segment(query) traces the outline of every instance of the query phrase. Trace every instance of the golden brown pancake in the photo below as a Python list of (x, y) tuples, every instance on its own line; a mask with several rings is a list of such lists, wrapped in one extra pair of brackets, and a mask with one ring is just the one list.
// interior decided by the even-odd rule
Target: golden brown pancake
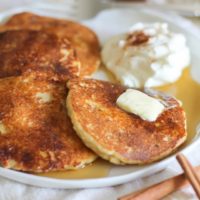
[(36, 72), (30, 72), (32, 73), (27, 73), (22, 76), (0, 79), (0, 91), (1, 95), (0, 102), (0, 165), (7, 168), (31, 172), (42, 172), (62, 170), (82, 168), (85, 165), (92, 162), (97, 156), (83, 144), (74, 131), (70, 120), (67, 114), (65, 102), (67, 93), (65, 85), (62, 84), (45, 78), (46, 74), (43, 75)]
[(78, 57), (81, 62), (81, 70), (80, 75), (83, 76), (91, 75), (98, 67), (100, 63), (100, 48), (98, 40), (96, 34), (88, 28), (76, 22), (67, 20), (56, 19), (48, 17), (41, 16), (31, 13), (26, 12), (20, 13), (15, 15), (9, 19), (5, 25), (0, 28), (0, 31), (11, 29), (27, 29), (40, 30), (44, 30), (51, 33), (54, 33), (61, 37), (67, 37), (73, 46), (76, 50)]
[(116, 105), (117, 98), (127, 89), (126, 87), (98, 80), (89, 80), (91, 79), (81, 80), (75, 79), (68, 82), (69, 91), (67, 99), (67, 106), (74, 128), (84, 143), (101, 157), (115, 164), (141, 164), (153, 162), (170, 154), (186, 140), (187, 134), (185, 128), (185, 114), (178, 101), (174, 98), (153, 90), (147, 89), (144, 90), (145, 93), (153, 97), (161, 99), (166, 106), (165, 111), (159, 116), (155, 122), (145, 121), (136, 115), (125, 112)]
[(60, 38), (56, 36), (58, 35), (47, 33), (42, 31), (24, 30), (16, 30), (12, 31), (8, 31), (0, 33), (0, 78), (4, 77), (13, 76), (17, 76), (29, 70), (36, 70), (45, 71), (51, 75), (53, 80), (61, 80), (65, 81), (75, 76), (79, 75), (80, 67), (80, 63), (75, 55), (75, 51), (71, 46), (66, 38)]

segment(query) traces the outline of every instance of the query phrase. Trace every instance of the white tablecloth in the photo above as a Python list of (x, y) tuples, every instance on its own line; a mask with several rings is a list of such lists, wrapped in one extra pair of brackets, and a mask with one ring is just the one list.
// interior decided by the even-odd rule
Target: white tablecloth
[[(148, 177), (140, 179), (121, 185), (113, 187), (109, 187), (97, 189), (64, 190), (53, 189), (39, 188), (26, 185), (22, 184), (0, 177), (0, 200), (56, 200), (106, 200), (104, 199), (110, 200), (114, 200), (118, 197), (131, 192), (139, 190), (154, 184), (168, 178), (173, 176), (181, 172), (180, 167), (175, 160), (170, 166), (163, 171)], [(197, 199), (191, 187), (188, 187), (176, 192), (165, 198), (167, 200), (193, 200)], [(2, 0), (0, 3), (0, 10), (10, 7), (11, 4), (23, 3), (27, 3), (32, 0)], [(188, 156), (188, 157), (194, 165), (200, 165), (200, 157), (199, 155), (200, 147), (193, 150)], [(198, 20), (196, 18), (195, 23), (200, 24)]]

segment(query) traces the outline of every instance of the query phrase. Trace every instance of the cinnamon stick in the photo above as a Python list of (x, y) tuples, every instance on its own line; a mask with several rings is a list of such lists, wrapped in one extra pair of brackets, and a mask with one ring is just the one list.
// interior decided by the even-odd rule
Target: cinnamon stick
[[(173, 177), (155, 185), (149, 187), (149, 188), (142, 190), (144, 191), (134, 192), (129, 194), (119, 198), (117, 199), (119, 200), (158, 200), (163, 198), (170, 194), (171, 193), (184, 187), (190, 184), (185, 175), (186, 174), (180, 174), (180, 175)], [(200, 176), (200, 166), (199, 166), (195, 168), (196, 173), (197, 171), (198, 176)]]
[(186, 161), (191, 170), (192, 170), (195, 177), (200, 187), (200, 176), (198, 176), (198, 174), (195, 170), (195, 169), (188, 160), (187, 158)]
[(177, 155), (177, 159), (183, 170), (184, 170), (185, 174), (186, 175), (194, 190), (199, 199), (200, 199), (200, 183), (199, 178), (196, 173), (194, 168), (193, 167), (189, 162), (186, 157), (182, 154), (178, 154), (180, 155)]

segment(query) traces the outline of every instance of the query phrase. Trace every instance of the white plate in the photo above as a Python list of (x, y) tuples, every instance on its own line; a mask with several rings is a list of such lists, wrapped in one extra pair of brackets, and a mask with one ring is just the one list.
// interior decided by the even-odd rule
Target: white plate
[[(84, 22), (83, 23), (93, 29), (97, 34), (102, 44), (108, 37), (114, 34), (117, 34), (128, 30), (128, 27), (135, 23), (140, 21), (145, 22), (165, 21), (169, 23), (170, 27), (174, 30), (179, 32), (183, 32), (186, 36), (188, 40), (188, 44), (190, 47), (192, 55), (192, 71), (195, 79), (199, 81), (198, 78), (200, 74), (200, 69), (197, 65), (200, 63), (200, 59), (198, 55), (200, 50), (200, 33), (197, 27), (194, 26), (194, 25), (182, 18), (171, 14), (165, 14), (158, 12), (160, 11), (143, 9), (137, 10), (133, 10), (135, 9), (127, 10), (106, 10), (102, 12), (92, 19)], [(20, 182), (36, 186), (56, 188), (81, 188), (100, 187), (111, 186), (127, 182), (134, 179), (152, 174), (158, 171), (164, 169), (174, 158), (174, 154), (172, 156), (150, 165), (142, 166), (113, 166), (110, 171), (107, 177), (102, 178), (86, 179), (78, 179), (74, 180), (70, 179), (65, 180), (41, 177), (20, 172), (3, 168), (0, 167), (0, 175), (7, 178)], [(40, 14), (52, 16), (57, 17), (55, 16), (62, 17), (54, 13), (44, 13), (40, 10), (31, 8), (21, 8), (9, 11), (0, 14), (0, 23), (6, 18), (17, 12), (26, 11), (31, 11)], [(192, 142), (182, 149), (186, 154), (190, 152), (200, 141), (200, 137), (196, 136), (192, 141)], [(94, 76), (99, 79), (107, 79), (103, 71), (98, 71)]]

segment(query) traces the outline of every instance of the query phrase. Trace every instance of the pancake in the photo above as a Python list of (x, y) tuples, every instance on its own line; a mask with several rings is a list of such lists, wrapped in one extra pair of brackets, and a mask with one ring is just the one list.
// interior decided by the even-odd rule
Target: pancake
[(71, 46), (69, 42), (66, 38), (60, 38), (53, 34), (47, 33), (42, 31), (22, 30), (14, 30), (0, 33), (0, 78), (5, 77), (13, 76), (17, 76), (29, 70), (45, 71), (51, 76), (53, 80), (65, 81), (75, 76), (78, 76), (80, 71), (80, 63), (77, 58), (74, 50)]
[(76, 49), (77, 55), (81, 62), (81, 70), (80, 75), (83, 76), (91, 75), (98, 67), (100, 63), (100, 48), (98, 40), (96, 35), (93, 31), (86, 27), (78, 23), (73, 21), (57, 19), (48, 17), (41, 16), (31, 13), (26, 12), (20, 13), (15, 15), (9, 19), (5, 25), (0, 28), (0, 31), (10, 29), (23, 29), (44, 30), (51, 33), (54, 33), (61, 37), (67, 37), (71, 43), (74, 48)]
[(149, 89), (145, 89), (144, 92), (150, 96), (161, 99), (166, 107), (165, 109), (155, 122), (146, 121), (135, 115), (125, 112), (116, 105), (117, 98), (127, 89), (126, 87), (98, 80), (89, 80), (91, 79), (81, 80), (75, 79), (68, 82), (69, 91), (67, 99), (67, 106), (74, 128), (84, 143), (101, 157), (115, 164), (143, 164), (152, 162), (160, 159), (170, 154), (186, 140), (187, 134), (185, 128), (185, 114), (178, 101), (174, 98), (165, 94)]
[(30, 172), (42, 172), (75, 169), (81, 168), (95, 160), (96, 155), (83, 144), (74, 131), (70, 120), (67, 114), (65, 102), (67, 92), (64, 84), (50, 80), (46, 80), (45, 75), (39, 74), (36, 72), (31, 72), (18, 77), (12, 77), (0, 79), (0, 91), (1, 95), (0, 102), (0, 165), (7, 168)]

